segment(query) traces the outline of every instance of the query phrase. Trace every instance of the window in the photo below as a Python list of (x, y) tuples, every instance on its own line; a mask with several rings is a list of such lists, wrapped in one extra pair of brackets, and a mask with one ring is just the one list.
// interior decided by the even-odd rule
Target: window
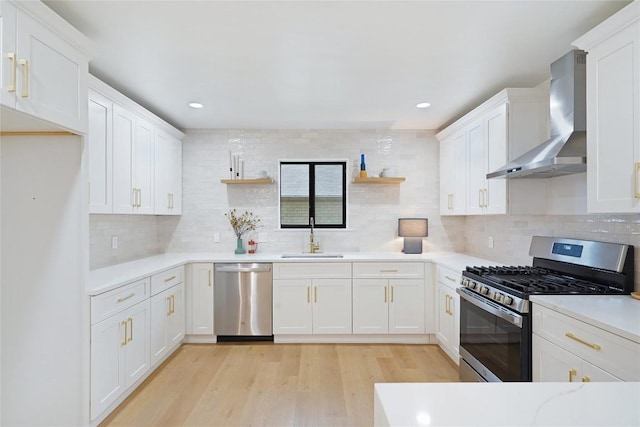
[(282, 228), (310, 228), (310, 217), (314, 218), (315, 228), (346, 228), (346, 162), (280, 162), (280, 223)]

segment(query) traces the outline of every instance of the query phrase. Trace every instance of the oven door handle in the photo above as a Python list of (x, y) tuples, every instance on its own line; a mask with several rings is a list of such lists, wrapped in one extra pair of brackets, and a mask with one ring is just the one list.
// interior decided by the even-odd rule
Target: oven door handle
[(522, 316), (509, 312), (495, 304), (492, 304), (483, 297), (477, 296), (473, 293), (463, 288), (457, 288), (456, 291), (461, 297), (470, 303), (490, 313), (499, 317), (520, 328), (522, 328), (522, 322), (523, 324)]

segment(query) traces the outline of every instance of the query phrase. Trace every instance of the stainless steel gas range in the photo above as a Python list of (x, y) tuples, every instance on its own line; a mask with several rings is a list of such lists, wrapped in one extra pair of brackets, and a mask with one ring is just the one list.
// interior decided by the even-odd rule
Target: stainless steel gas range
[(529, 296), (539, 294), (628, 294), (634, 290), (634, 247), (630, 245), (552, 237), (533, 236), (529, 253), (533, 258), (532, 266), (515, 266), (469, 267), (462, 273), (461, 286), (456, 290), (460, 297), (460, 381), (479, 382), (498, 382), (531, 381), (531, 322)]

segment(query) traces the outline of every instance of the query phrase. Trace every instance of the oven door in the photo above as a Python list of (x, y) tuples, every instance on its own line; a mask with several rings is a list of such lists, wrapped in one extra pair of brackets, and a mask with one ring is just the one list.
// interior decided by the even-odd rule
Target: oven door
[[(464, 288), (458, 288), (457, 293), (461, 295), (460, 304), (460, 346), (461, 364), (465, 363), (476, 371), (484, 381), (494, 382), (531, 381), (531, 358), (530, 351), (531, 335), (528, 315), (514, 312), (492, 301)], [(464, 376), (469, 379), (469, 374)]]

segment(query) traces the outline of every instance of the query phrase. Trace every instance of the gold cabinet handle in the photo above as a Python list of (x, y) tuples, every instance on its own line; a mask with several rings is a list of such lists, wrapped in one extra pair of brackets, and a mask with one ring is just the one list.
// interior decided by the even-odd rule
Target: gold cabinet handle
[(141, 189), (138, 189), (138, 207), (142, 207)]
[(317, 303), (317, 286), (314, 286), (314, 303)]
[(390, 302), (393, 303), (394, 301), (394, 286), (392, 285), (390, 286), (391, 290)]
[(210, 268), (208, 271), (208, 286), (211, 287), (213, 283), (212, 272), (212, 271)]
[(175, 312), (175, 295), (171, 295), (171, 313), (174, 314)]
[(382, 269), (378, 271), (381, 273), (396, 273), (399, 271), (396, 269)]
[(164, 280), (165, 283), (169, 282), (177, 278), (176, 277), (175, 275), (173, 276), (172, 276)]
[(634, 197), (636, 198), (640, 198), (640, 192), (638, 183), (640, 174), (640, 162), (636, 162), (635, 164), (634, 173), (634, 187), (635, 193)]
[(138, 189), (134, 188), (132, 190), (132, 195), (133, 199), (132, 201), (132, 205), (135, 209), (137, 206), (137, 190)]
[(170, 296), (166, 297), (166, 298), (168, 306), (166, 314), (168, 316), (172, 315), (171, 314), (171, 297)]
[(450, 314), (449, 307), (449, 299), (450, 297), (447, 293), (445, 296), (445, 312), (446, 314)]
[(387, 286), (384, 286), (384, 302), (387, 303)]
[(16, 58), (16, 54), (12, 52), (7, 54), (8, 59), (11, 61), (11, 82), (7, 87), (7, 91), (10, 92), (15, 92), (16, 88), (16, 72), (17, 65)]
[(445, 276), (446, 279), (455, 283), (456, 281), (457, 280), (449, 276)]
[(120, 303), (129, 299), (135, 296), (135, 293), (131, 293), (125, 297), (122, 297), (117, 299), (117, 303)]
[(576, 374), (577, 376), (577, 371), (574, 369), (570, 369), (569, 372), (569, 382), (573, 382), (573, 378)]
[(133, 339), (133, 318), (129, 317), (127, 321), (128, 322), (130, 326), (129, 331), (129, 335), (128, 342), (131, 342)]
[(310, 303), (310, 288), (311, 287), (307, 286), (307, 303)]
[(124, 339), (122, 343), (121, 341), (121, 346), (126, 346), (127, 342), (127, 321), (122, 321), (121, 324), (122, 325), (124, 326)]
[(478, 205), (481, 209), (483, 207), (482, 200), (482, 189), (479, 189), (478, 192)]
[(575, 336), (573, 333), (567, 332), (565, 336), (576, 341), (593, 349), (597, 351), (601, 350), (601, 346), (597, 344), (593, 344), (583, 340)]
[(29, 65), (28, 60), (22, 59), (18, 61), (19, 63), (23, 68), (23, 79), (24, 77), (23, 88), (21, 93), (21, 97), (26, 98), (29, 96)]
[(486, 188), (481, 190), (482, 196), (482, 207), (486, 208), (487, 207), (488, 207), (487, 201), (488, 197), (488, 188), (487, 190)]
[(582, 382), (590, 382), (590, 377), (586, 376), (583, 376), (582, 378)]

